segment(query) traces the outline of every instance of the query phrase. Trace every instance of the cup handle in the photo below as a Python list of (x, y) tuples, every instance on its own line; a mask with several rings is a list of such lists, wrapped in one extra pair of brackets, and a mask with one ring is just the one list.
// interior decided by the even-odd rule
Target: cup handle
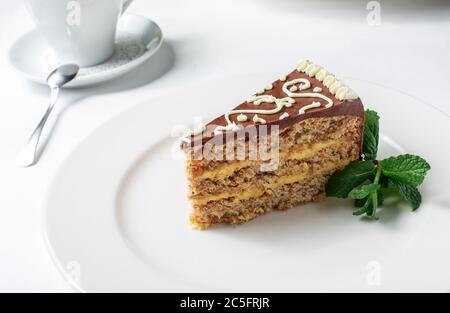
[(133, 0), (124, 0), (123, 3), (122, 10), (122, 14), (124, 14), (127, 9), (128, 9), (131, 4), (132, 4)]

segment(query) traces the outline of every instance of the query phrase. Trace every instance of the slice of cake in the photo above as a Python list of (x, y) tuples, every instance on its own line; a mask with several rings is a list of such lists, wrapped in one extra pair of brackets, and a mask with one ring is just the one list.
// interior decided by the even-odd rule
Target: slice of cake
[(216, 223), (226, 223), (237, 224), (245, 222), (272, 210), (284, 210), (301, 204), (323, 200), (326, 181), (335, 171), (343, 168), (353, 160), (360, 159), (364, 124), (364, 109), (360, 98), (346, 85), (325, 69), (309, 61), (303, 61), (294, 71), (269, 85), (231, 111), (205, 125), (201, 125), (183, 139), (182, 147), (187, 156), (186, 171), (189, 183), (189, 196), (193, 209), (190, 219), (192, 224), (198, 228), (205, 229)]

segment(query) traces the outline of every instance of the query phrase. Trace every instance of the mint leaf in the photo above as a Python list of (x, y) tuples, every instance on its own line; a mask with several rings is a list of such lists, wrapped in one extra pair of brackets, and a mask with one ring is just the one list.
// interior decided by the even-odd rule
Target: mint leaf
[(380, 189), (377, 191), (378, 201), (378, 206), (379, 206), (383, 205), (384, 201), (385, 197), (384, 199), (384, 193), (383, 195), (382, 189)]
[(415, 187), (419, 186), (423, 181), (427, 172), (431, 167), (425, 160), (418, 156), (406, 154), (395, 157), (391, 157), (380, 162), (381, 167), (383, 175), (393, 179), (399, 182)]
[[(355, 199), (355, 208), (362, 208), (366, 202), (369, 197), (368, 196), (363, 199)], [(377, 190), (378, 201), (378, 205), (383, 205), (384, 199), (384, 195), (382, 190), (381, 188)]]
[(364, 214), (371, 215), (373, 209), (372, 200), (367, 198), (362, 207), (354, 211), (353, 214), (355, 216), (360, 216)]
[(375, 173), (375, 166), (373, 161), (353, 161), (344, 169), (333, 174), (329, 180), (326, 186), (326, 193), (327, 197), (347, 198), (351, 190), (363, 183), (367, 180), (373, 177)]
[(372, 192), (376, 192), (381, 186), (378, 184), (367, 184), (369, 185), (364, 185), (354, 188), (349, 194), (350, 197), (354, 199), (363, 199), (369, 196)]
[[(363, 207), (368, 199), (368, 197), (366, 197), (362, 199), (355, 199), (354, 205), (356, 208), (360, 208)], [(378, 202), (378, 204), (379, 206), (383, 204), (384, 200), (384, 195), (381, 188), (377, 190)]]
[(370, 110), (366, 110), (365, 115), (364, 137), (363, 150), (364, 155), (366, 160), (375, 160), (377, 155), (379, 139), (379, 117), (377, 112)]
[(365, 214), (368, 216), (373, 216), (373, 209), (374, 211), (373, 201), (372, 197), (368, 197), (362, 207), (354, 211), (353, 214), (355, 216), (360, 216)]
[(382, 188), (388, 188), (388, 186), (389, 178), (385, 176), (382, 175), (380, 178), (379, 184), (380, 184)]
[(368, 199), (368, 197), (366, 197), (362, 199), (355, 199), (354, 205), (356, 208), (360, 208), (364, 206)]
[(399, 194), (406, 200), (411, 203), (412, 207), (413, 207), (413, 211), (417, 210), (420, 206), (422, 200), (421, 195), (418, 189), (409, 185), (393, 180), (389, 180), (389, 188), (392, 188), (398, 191)]

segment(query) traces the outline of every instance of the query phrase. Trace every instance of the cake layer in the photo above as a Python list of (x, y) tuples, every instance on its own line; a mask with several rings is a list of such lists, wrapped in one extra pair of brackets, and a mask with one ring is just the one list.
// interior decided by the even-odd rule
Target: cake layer
[(344, 167), (350, 163), (354, 158), (343, 160), (338, 163), (332, 162), (325, 162), (316, 170), (310, 170), (302, 171), (293, 175), (276, 177), (272, 179), (265, 180), (261, 179), (259, 184), (255, 186), (243, 189), (240, 191), (234, 193), (228, 192), (224, 192), (219, 194), (213, 195), (200, 196), (191, 198), (194, 207), (199, 205), (203, 205), (209, 202), (225, 199), (229, 199), (235, 203), (239, 201), (261, 196), (267, 191), (276, 189), (283, 185), (300, 182), (312, 176), (328, 174)]
[[(340, 140), (329, 140), (324, 142), (320, 142), (300, 145), (292, 150), (288, 151), (283, 151), (279, 153), (278, 157), (282, 160), (300, 160), (310, 158), (324, 149), (333, 146), (349, 143), (349, 140), (342, 139)], [(223, 179), (233, 174), (234, 172), (247, 167), (257, 165), (263, 163), (262, 161), (252, 160), (244, 160), (240, 161), (231, 161), (222, 165), (218, 168), (214, 170), (204, 172), (194, 179), (199, 180), (205, 179), (218, 180)]]
[(285, 159), (280, 159), (278, 167), (275, 171), (263, 172), (260, 165), (246, 166), (235, 171), (225, 178), (219, 179), (195, 179), (190, 182), (190, 198), (195, 199), (202, 196), (209, 195), (216, 195), (224, 192), (235, 193), (242, 189), (246, 189), (270, 183), (280, 177), (302, 173), (306, 175), (310, 174), (312, 175), (326, 166), (331, 163), (338, 164), (343, 161), (352, 160), (359, 158), (359, 148), (355, 143), (344, 141), (339, 141), (332, 145), (328, 145), (307, 158), (302, 158), (302, 154), (297, 155), (296, 153), (285, 155)]
[(204, 229), (208, 228), (213, 224), (219, 223), (240, 224), (248, 221), (267, 212), (274, 210), (286, 210), (292, 207), (309, 202), (316, 202), (322, 200), (324, 196), (324, 185), (330, 174), (326, 175), (318, 175), (296, 183), (283, 185), (273, 190), (269, 190), (258, 197), (254, 197), (239, 201), (227, 199), (208, 203), (202, 206), (195, 206), (190, 218), (191, 223), (198, 229)]

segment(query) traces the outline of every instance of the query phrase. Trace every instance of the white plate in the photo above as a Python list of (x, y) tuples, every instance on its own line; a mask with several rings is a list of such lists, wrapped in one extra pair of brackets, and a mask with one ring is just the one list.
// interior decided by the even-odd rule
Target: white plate
[(170, 134), (176, 124), (190, 125), (193, 116), (219, 114), (277, 75), (253, 75), (210, 82), (176, 91), (164, 97), (151, 100), (106, 123), (77, 146), (56, 175), (48, 195), (45, 224), (49, 246), (60, 269), (77, 288), (88, 292), (103, 291), (262, 291), (266, 292), (327, 291), (450, 291), (450, 251), (447, 239), (450, 235), (450, 171), (448, 163), (450, 143), (446, 138), (450, 133), (450, 121), (447, 116), (411, 97), (383, 87), (355, 80), (346, 80), (363, 98), (367, 107), (377, 110), (381, 116), (381, 156), (406, 152), (420, 154), (430, 162), (432, 169), (422, 189), (424, 201), (422, 207), (414, 214), (406, 206), (401, 209), (388, 208), (381, 212), (379, 222), (370, 222), (353, 217), (351, 201), (330, 199), (322, 203), (307, 205), (284, 212), (273, 212), (238, 227), (218, 226), (206, 231), (194, 231), (188, 224), (189, 206), (186, 195), (183, 161), (174, 159), (178, 148)]
[[(116, 39), (116, 46), (114, 55), (107, 61), (98, 65), (81, 69), (77, 78), (66, 86), (68, 88), (77, 88), (101, 84), (126, 74), (135, 69), (147, 60), (158, 51), (163, 41), (163, 36), (160, 27), (154, 22), (144, 17), (130, 14), (126, 14), (120, 19)], [(36, 30), (25, 34), (14, 43), (9, 52), (9, 61), (13, 68), (21, 75), (30, 80), (42, 84), (46, 84), (47, 75), (59, 64), (53, 55), (51, 49), (41, 35)]]

